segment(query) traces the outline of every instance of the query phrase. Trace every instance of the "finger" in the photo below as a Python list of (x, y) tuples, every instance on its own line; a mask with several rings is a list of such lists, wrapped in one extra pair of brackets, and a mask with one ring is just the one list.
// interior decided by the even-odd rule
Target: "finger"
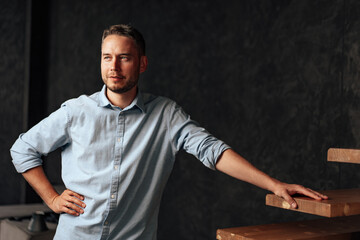
[(65, 207), (70, 208), (71, 208), (76, 211), (80, 213), (82, 213), (84, 212), (82, 208), (85, 208), (86, 206), (86, 204), (77, 198), (69, 196), (67, 196), (64, 200)]
[(66, 208), (72, 212), (70, 213), (75, 213), (75, 215), (83, 214), (84, 212), (84, 210), (77, 205), (70, 202), (66, 202), (65, 204), (65, 208)]
[(86, 206), (86, 204), (81, 200), (84, 200), (84, 196), (81, 195), (68, 189), (64, 191), (65, 194), (64, 199), (67, 201), (74, 203), (83, 208), (87, 207)]
[(68, 189), (64, 191), (68, 194), (68, 195), (73, 196), (81, 200), (84, 200), (84, 196), (81, 195), (71, 190)]
[[(300, 193), (306, 196), (310, 197), (314, 199), (319, 200), (323, 199), (322, 194), (316, 192), (308, 188), (301, 187), (299, 191), (297, 192)], [(324, 197), (326, 196), (324, 195), (323, 195)]]
[(298, 208), (297, 207), (297, 204), (295, 200), (289, 195), (287, 191), (286, 191), (279, 197), (281, 197), (290, 205), (288, 206), (285, 205), (284, 207), (286, 208), (290, 208), (290, 207), (294, 209)]
[(311, 189), (308, 189), (308, 190), (317, 195), (322, 199), (328, 199), (328, 196), (325, 195)]
[(71, 208), (69, 207), (64, 206), (62, 209), (62, 212), (65, 213), (75, 216), (79, 216), (80, 214)]
[(77, 198), (73, 197), (68, 197), (66, 200), (71, 203), (77, 204), (76, 205), (81, 207), (84, 208), (86, 207), (86, 204), (82, 201)]

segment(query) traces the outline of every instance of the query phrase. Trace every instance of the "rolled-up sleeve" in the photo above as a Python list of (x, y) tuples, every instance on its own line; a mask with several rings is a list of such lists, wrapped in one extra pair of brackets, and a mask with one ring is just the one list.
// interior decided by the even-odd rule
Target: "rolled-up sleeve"
[(183, 149), (187, 152), (193, 155), (203, 163), (207, 167), (214, 170), (219, 157), (226, 150), (230, 148), (229, 146), (209, 133), (207, 130), (199, 126), (197, 122), (192, 120), (189, 115), (185, 113), (183, 109), (175, 103), (174, 103), (171, 110), (169, 125), (170, 134), (172, 142), (177, 151)]
[(64, 104), (62, 107), (44, 119), (25, 133), (22, 133), (15, 142), (10, 150), (12, 161), (16, 169), (20, 174), (32, 168), (42, 165), (42, 161), (41, 157), (69, 143), (68, 131), (69, 117)]

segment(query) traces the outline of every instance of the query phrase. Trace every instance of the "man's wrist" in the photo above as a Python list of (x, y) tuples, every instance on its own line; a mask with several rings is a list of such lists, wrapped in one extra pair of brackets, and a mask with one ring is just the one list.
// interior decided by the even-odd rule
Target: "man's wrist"
[(268, 190), (276, 194), (277, 190), (278, 192), (279, 186), (281, 183), (280, 181), (274, 178), (270, 177), (269, 185), (268, 186)]

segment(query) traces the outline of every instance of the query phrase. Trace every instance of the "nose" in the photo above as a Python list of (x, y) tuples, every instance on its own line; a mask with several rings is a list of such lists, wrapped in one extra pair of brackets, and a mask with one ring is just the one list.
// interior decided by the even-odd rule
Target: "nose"
[(115, 58), (113, 58), (111, 62), (110, 70), (113, 71), (121, 71), (121, 68), (119, 59)]

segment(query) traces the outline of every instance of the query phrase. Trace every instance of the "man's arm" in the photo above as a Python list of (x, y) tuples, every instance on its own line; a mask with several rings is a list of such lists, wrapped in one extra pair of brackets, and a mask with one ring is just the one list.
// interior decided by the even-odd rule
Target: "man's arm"
[(245, 181), (252, 184), (264, 189), (268, 190), (279, 196), (283, 198), (289, 203), (292, 208), (298, 208), (295, 200), (290, 196), (297, 193), (302, 194), (308, 196), (317, 200), (327, 199), (328, 197), (310, 189), (304, 187), (300, 185), (283, 183), (269, 176), (263, 172), (256, 168), (245, 159), (238, 154), (234, 150), (228, 149), (222, 153), (216, 165), (216, 169), (229, 175), (240, 180)]
[(42, 166), (38, 166), (27, 171), (23, 173), (24, 178), (26, 179), (33, 188), (49, 207), (51, 209), (56, 213), (60, 213), (64, 212), (76, 216), (78, 216), (84, 212), (83, 208), (87, 205), (81, 201), (85, 199), (84, 197), (70, 190), (65, 190), (60, 196), (56, 191), (49, 181), (44, 172)]
[(23, 174), (24, 177), (43, 200), (54, 212), (59, 213), (64, 212), (76, 216), (82, 213), (85, 206), (82, 201), (84, 197), (70, 190), (65, 190), (60, 196), (56, 191), (49, 181), (44, 172), (42, 166), (42, 161), (41, 156), (53, 151), (67, 144), (71, 141), (68, 134), (69, 115), (66, 109), (66, 105), (62, 105), (62, 107), (34, 126), (25, 133), (20, 135), (10, 150), (14, 165), (17, 171)]

